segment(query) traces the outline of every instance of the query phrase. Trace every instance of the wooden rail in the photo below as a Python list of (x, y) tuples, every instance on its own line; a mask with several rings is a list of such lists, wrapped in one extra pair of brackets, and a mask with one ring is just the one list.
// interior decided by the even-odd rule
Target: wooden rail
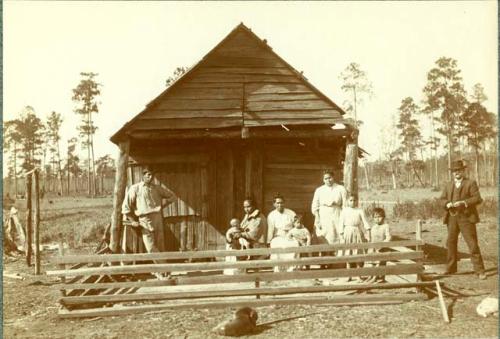
[[(260, 249), (213, 251), (91, 255), (58, 257), (53, 261), (59, 269), (48, 271), (48, 275), (61, 277), (61, 283), (54, 287), (64, 292), (58, 301), (62, 307), (58, 315), (62, 317), (86, 317), (128, 314), (167, 309), (207, 307), (246, 306), (304, 303), (309, 304), (356, 305), (398, 303), (410, 300), (419, 300), (425, 297), (422, 293), (400, 294), (390, 294), (386, 292), (400, 288), (421, 288), (435, 283), (418, 281), (380, 284), (364, 282), (350, 284), (347, 279), (353, 277), (363, 277), (411, 275), (417, 276), (423, 272), (421, 261), (424, 255), (422, 251), (408, 248), (422, 248), (423, 242), (414, 240), (392, 242), (351, 244), (319, 245), (281, 249)], [(203, 262), (196, 261), (211, 258), (264, 256), (295, 252), (295, 259), (273, 259)], [(331, 253), (353, 248), (371, 250), (364, 254), (341, 256), (332, 255), (299, 257), (300, 253)], [(387, 291), (383, 294), (357, 295), (338, 295), (352, 290), (370, 290)], [(152, 279), (150, 272), (168, 272), (173, 275), (167, 280)], [(348, 269), (345, 263), (364, 263), (364, 267)], [(227, 275), (221, 274), (228, 269), (235, 269), (239, 274)], [(392, 248), (393, 252), (378, 252), (373, 249)], [(296, 269), (284, 271), (273, 272), (274, 267)], [(297, 267), (311, 266), (311, 270), (298, 270)], [(374, 265), (379, 262), (389, 262), (387, 266)], [(316, 285), (326, 278), (328, 285)], [(321, 265), (328, 265), (328, 269), (317, 269)], [(102, 307), (118, 304), (120, 307)], [(178, 262), (191, 259), (195, 262)], [(140, 304), (129, 305), (131, 302)]]

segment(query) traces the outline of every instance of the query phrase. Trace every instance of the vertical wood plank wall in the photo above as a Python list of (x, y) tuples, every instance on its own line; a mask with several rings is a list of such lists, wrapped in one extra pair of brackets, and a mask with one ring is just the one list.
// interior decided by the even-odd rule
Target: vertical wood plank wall
[[(170, 154), (169, 147), (162, 147), (158, 152), (162, 157), (141, 158), (141, 163), (130, 164), (128, 184), (141, 182), (143, 165), (149, 164), (155, 166), (157, 183), (169, 188), (176, 194), (178, 200), (164, 208), (164, 231), (157, 234), (158, 248), (162, 251), (175, 251), (180, 249), (181, 229), (187, 231), (187, 249), (221, 249), (225, 247), (224, 236), (231, 218), (236, 217), (241, 219), (243, 215), (242, 202), (247, 195), (254, 199), (258, 208), (266, 215), (273, 209), (272, 200), (275, 193), (281, 193), (285, 198), (287, 207), (303, 215), (307, 228), (312, 228), (312, 217), (310, 211), (310, 206), (314, 191), (318, 186), (322, 185), (322, 170), (327, 169), (334, 169), (341, 178), (342, 166), (341, 162), (342, 154), (341, 147), (318, 146), (315, 142), (300, 143), (296, 140), (251, 140), (251, 141), (227, 143), (221, 141), (209, 143), (202, 148), (185, 146)], [(140, 251), (144, 251), (141, 240), (139, 244), (129, 246)]]

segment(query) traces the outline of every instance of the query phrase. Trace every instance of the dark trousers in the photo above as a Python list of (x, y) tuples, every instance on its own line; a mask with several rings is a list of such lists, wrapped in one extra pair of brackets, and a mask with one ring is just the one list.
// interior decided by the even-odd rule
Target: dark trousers
[(484, 265), (479, 246), (477, 236), (476, 225), (469, 222), (458, 216), (450, 216), (448, 222), (448, 235), (447, 246), (448, 250), (447, 257), (447, 272), (457, 272), (457, 263), (458, 257), (457, 246), (459, 233), (462, 233), (464, 239), (469, 249), (474, 270), (477, 273), (484, 272)]

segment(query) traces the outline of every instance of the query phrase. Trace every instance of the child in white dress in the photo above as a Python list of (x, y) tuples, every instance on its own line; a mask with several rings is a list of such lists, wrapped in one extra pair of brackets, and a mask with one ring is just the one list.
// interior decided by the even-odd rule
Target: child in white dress
[[(341, 237), (341, 242), (346, 244), (355, 243), (360, 243), (370, 241), (370, 233), (369, 235), (370, 226), (366, 219), (364, 212), (361, 208), (356, 208), (357, 198), (354, 194), (350, 194), (347, 199), (347, 206), (342, 209), (339, 219), (339, 227), (338, 232)], [(343, 250), (341, 255), (355, 255), (364, 253), (364, 250), (353, 248), (355, 249), (347, 249)], [(353, 268), (362, 267), (364, 263), (348, 263), (347, 268)]]
[[(299, 246), (311, 246), (311, 235), (308, 229), (303, 225), (302, 220), (302, 215), (297, 215), (294, 219), (293, 228), (287, 233), (287, 237), (294, 240), (298, 242)], [(309, 257), (309, 253), (301, 253), (298, 257)], [(309, 269), (308, 264), (304, 267), (296, 267), (299, 269)]]

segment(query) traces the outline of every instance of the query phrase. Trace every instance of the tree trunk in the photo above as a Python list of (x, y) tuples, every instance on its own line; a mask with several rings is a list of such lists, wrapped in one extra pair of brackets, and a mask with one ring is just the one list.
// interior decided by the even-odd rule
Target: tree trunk
[(435, 135), (434, 116), (432, 111), (431, 113), (431, 131), (432, 145), (432, 149), (434, 152), (434, 160), (435, 180), (435, 187), (439, 187), (438, 165), (437, 152), (437, 147), (435, 139)]
[(17, 200), (18, 192), (18, 188), (17, 171), (17, 146), (15, 142), (14, 143), (14, 177), (15, 193), (15, 197)]
[[(448, 168), (451, 168), (451, 158), (453, 150), (451, 136), (451, 132), (449, 132), (449, 125), (447, 122), (446, 126), (447, 125), (448, 132), (447, 133), (448, 151), (447, 157), (448, 163)], [(452, 177), (451, 176), (451, 171), (447, 171), (448, 177), (448, 181), (451, 181)]]
[(479, 156), (478, 145), (476, 145), (475, 147), (474, 145), (475, 157), (475, 175), (478, 187), (479, 185), (480, 187), (479, 167)]
[(93, 196), (94, 198), (97, 194), (96, 180), (95, 165), (94, 151), (93, 144), (93, 134), (91, 137), (91, 145), (92, 163), (92, 175), (93, 181), (92, 179), (93, 185)]
[(366, 189), (369, 190), (370, 190), (370, 184), (369, 180), (368, 171), (367, 166), (368, 168), (368, 164), (369, 163), (365, 162), (364, 167), (364, 171), (366, 183)]

